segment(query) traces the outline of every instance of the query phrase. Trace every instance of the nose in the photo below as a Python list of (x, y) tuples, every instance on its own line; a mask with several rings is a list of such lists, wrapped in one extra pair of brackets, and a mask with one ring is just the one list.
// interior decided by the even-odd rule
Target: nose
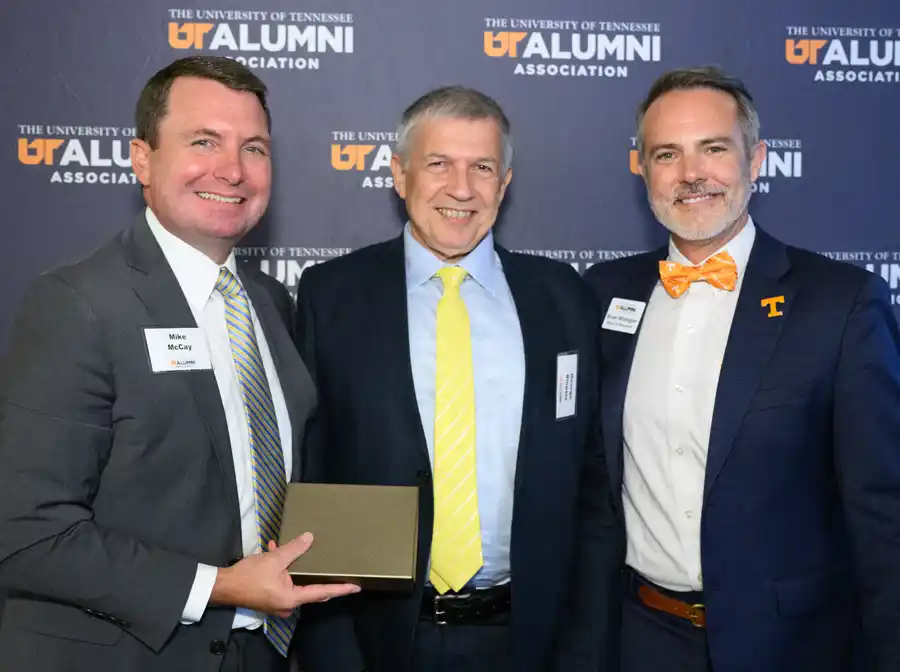
[(214, 175), (217, 179), (226, 183), (231, 186), (238, 186), (243, 180), (243, 167), (241, 161), (241, 154), (239, 149), (223, 148), (219, 154), (214, 169)]
[(471, 175), (467, 166), (454, 165), (451, 169), (448, 177), (447, 190), (448, 195), (459, 201), (469, 201), (473, 196), (473, 191), (471, 183)]
[(686, 183), (692, 184), (705, 179), (705, 174), (703, 168), (703, 162), (701, 157), (694, 153), (688, 152), (683, 155), (680, 163), (681, 171), (681, 180)]

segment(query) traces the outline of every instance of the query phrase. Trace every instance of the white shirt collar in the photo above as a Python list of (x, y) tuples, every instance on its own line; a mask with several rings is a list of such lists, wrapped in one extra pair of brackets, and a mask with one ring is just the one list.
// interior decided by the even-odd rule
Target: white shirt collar
[(714, 255), (727, 250), (734, 260), (737, 268), (739, 282), (743, 276), (755, 239), (756, 230), (752, 218), (748, 216), (747, 223), (739, 233), (721, 248), (715, 251), (698, 264), (694, 264), (683, 255), (670, 237), (668, 259), (686, 266), (698, 266)]
[[(192, 246), (165, 229), (148, 206), (145, 213), (147, 223), (171, 268), (191, 309), (195, 316), (202, 312), (210, 296), (214, 290), (219, 273), (220, 265)], [(235, 257), (233, 249), (224, 264), (240, 283), (240, 279), (237, 273)]]

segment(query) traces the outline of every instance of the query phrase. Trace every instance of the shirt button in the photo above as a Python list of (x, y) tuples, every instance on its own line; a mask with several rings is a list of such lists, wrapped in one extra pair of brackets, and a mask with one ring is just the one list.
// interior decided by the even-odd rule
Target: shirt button
[(697, 577), (698, 582), (701, 584), (703, 583), (703, 577), (701, 572)]
[(691, 326), (690, 324), (686, 326), (686, 331), (688, 334), (692, 334), (694, 332), (694, 328), (692, 324)]
[(682, 455), (684, 451), (682, 447), (678, 446), (675, 451), (677, 455)]
[(691, 510), (687, 510), (684, 515), (686, 519), (692, 519), (693, 515), (693, 513)]
[(682, 385), (675, 385), (674, 389), (675, 389), (676, 392), (681, 393), (685, 390), (684, 389)]

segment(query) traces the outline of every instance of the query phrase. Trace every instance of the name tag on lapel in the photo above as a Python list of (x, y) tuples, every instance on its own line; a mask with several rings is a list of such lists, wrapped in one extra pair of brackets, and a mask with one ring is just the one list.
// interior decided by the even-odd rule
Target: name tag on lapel
[(646, 302), (617, 298), (613, 298), (609, 306), (601, 328), (624, 333), (635, 334), (646, 306)]
[(151, 369), (154, 373), (180, 371), (210, 370), (212, 368), (209, 350), (204, 336), (199, 328), (145, 328), (144, 333)]
[(556, 420), (575, 416), (576, 411), (576, 404), (578, 361), (578, 352), (558, 353), (557, 361)]

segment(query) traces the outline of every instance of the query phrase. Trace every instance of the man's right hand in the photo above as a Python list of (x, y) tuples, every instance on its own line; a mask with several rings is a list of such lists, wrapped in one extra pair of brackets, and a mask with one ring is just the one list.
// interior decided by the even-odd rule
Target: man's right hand
[(215, 604), (248, 609), (282, 617), (289, 617), (296, 608), (304, 604), (327, 601), (329, 599), (359, 592), (359, 587), (351, 584), (335, 584), (295, 586), (287, 569), (293, 561), (307, 551), (313, 541), (313, 536), (308, 532), (279, 547), (270, 541), (268, 552), (247, 557), (230, 567), (219, 569), (209, 602)]

